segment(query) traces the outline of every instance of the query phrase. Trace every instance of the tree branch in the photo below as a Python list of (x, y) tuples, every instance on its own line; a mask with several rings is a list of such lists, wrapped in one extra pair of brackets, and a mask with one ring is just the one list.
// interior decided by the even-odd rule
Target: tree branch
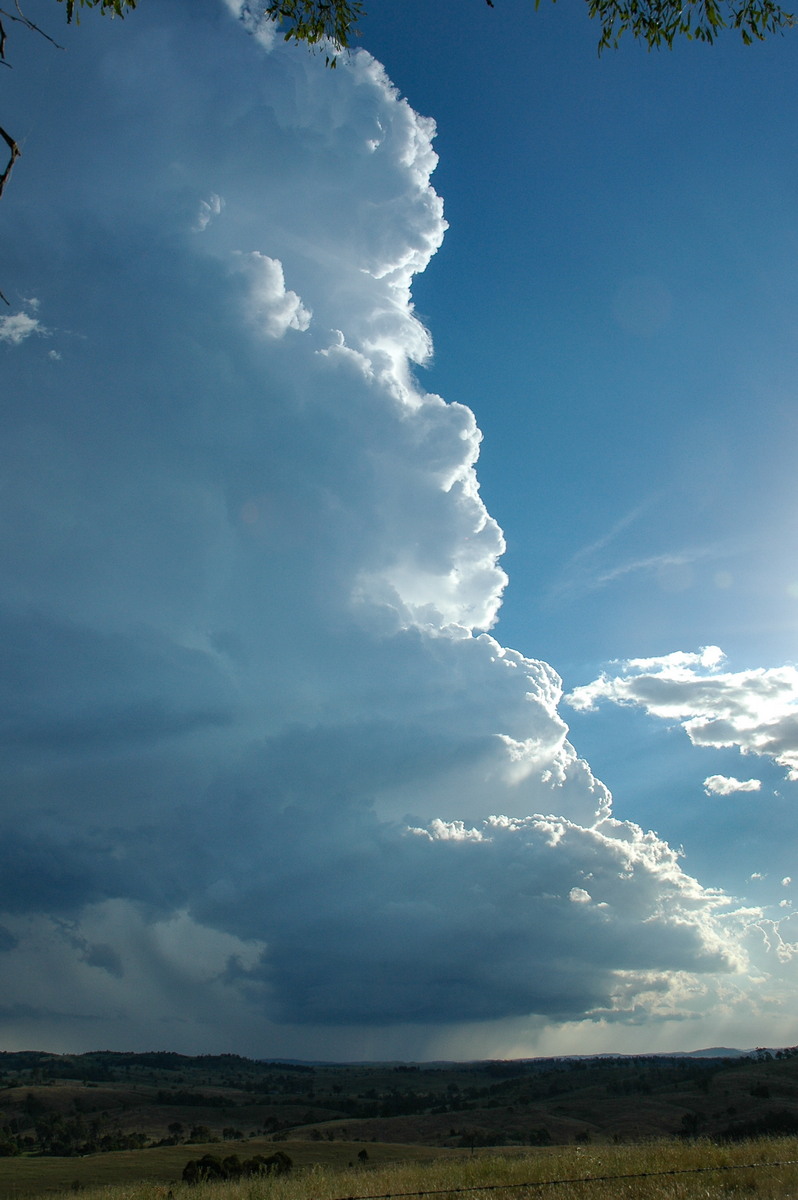
[(15, 161), (21, 155), (21, 151), (15, 140), (0, 126), (0, 135), (8, 147), (10, 152), (8, 162), (3, 172), (0, 176), (0, 196), (2, 196), (3, 190), (13, 168)]
[[(21, 156), (21, 151), (15, 140), (0, 126), (0, 136), (7, 145), (9, 152), (9, 157), (6, 165), (0, 177), (0, 195), (1, 197), (5, 186), (10, 176), (17, 158)], [(6, 304), (10, 304), (4, 294), (0, 290), (0, 297)]]
[[(15, 6), (17, 10), (16, 15), (0, 8), (0, 17), (4, 17), (9, 20), (24, 25), (27, 29), (40, 35), (58, 49), (64, 49), (64, 47), (27, 17), (22, 11), (17, 0)], [(0, 59), (5, 60), (4, 48), (6, 35), (0, 21)]]

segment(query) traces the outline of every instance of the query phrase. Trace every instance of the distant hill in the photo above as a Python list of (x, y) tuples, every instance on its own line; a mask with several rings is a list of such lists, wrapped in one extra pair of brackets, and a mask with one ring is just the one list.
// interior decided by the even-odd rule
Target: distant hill
[(408, 1144), (446, 1149), (480, 1146), (517, 1146), (637, 1140), (663, 1136), (737, 1138), (757, 1133), (798, 1133), (798, 1048), (742, 1051), (719, 1047), (698, 1052), (644, 1056), (608, 1056), (453, 1063), (311, 1063), (288, 1060), (257, 1061), (234, 1055), (192, 1057), (169, 1052), (58, 1055), (42, 1052), (0, 1053), (0, 1156), (31, 1154), (65, 1157), (123, 1150), (252, 1140)]
[[(706, 1049), (685, 1052), (683, 1057), (704, 1058), (730, 1058), (745, 1057), (756, 1053), (755, 1051), (749, 1050), (742, 1050), (723, 1047), (714, 1047)], [(769, 1050), (768, 1053), (775, 1053), (775, 1050)]]

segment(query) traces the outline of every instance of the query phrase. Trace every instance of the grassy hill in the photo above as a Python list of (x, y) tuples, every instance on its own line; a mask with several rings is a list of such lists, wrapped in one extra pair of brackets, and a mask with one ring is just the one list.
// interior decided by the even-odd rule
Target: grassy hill
[(798, 1053), (788, 1050), (732, 1058), (658, 1057), (573, 1059), (427, 1064), (308, 1064), (259, 1062), (233, 1056), (182, 1056), (170, 1053), (59, 1056), (36, 1052), (0, 1055), (0, 1197), (120, 1177), (178, 1180), (186, 1161), (208, 1152), (245, 1158), (283, 1148), (299, 1166), (324, 1165), (346, 1168), (365, 1147), (370, 1168), (388, 1160), (457, 1156), (480, 1147), (501, 1148), (516, 1154), (529, 1147), (608, 1145), (672, 1137), (734, 1140), (751, 1136), (798, 1135)]

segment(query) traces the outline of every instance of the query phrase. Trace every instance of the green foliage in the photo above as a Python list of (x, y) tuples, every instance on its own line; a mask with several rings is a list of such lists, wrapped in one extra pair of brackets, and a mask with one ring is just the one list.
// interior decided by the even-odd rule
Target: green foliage
[[(737, 30), (746, 45), (794, 25), (794, 17), (773, 0), (587, 0), (589, 16), (600, 23), (599, 51), (617, 46), (622, 35), (627, 32), (650, 48), (671, 47), (678, 37), (711, 43), (724, 28)], [(312, 48), (325, 41), (333, 48), (334, 55), (327, 58), (328, 65), (335, 66), (335, 55), (351, 46), (353, 38), (359, 35), (358, 23), (365, 14), (361, 0), (268, 0), (265, 14), (283, 27), (285, 40), (303, 42)], [(120, 8), (126, 0), (81, 0), (81, 4), (102, 2), (103, 7)], [(487, 0), (492, 9), (501, 0)], [(541, 0), (535, 0), (535, 9), (540, 6)]]
[(358, 22), (364, 14), (363, 4), (358, 0), (269, 0), (265, 10), (267, 16), (278, 24), (286, 26), (283, 39), (304, 42), (313, 49), (321, 42), (328, 42), (335, 52), (332, 57), (327, 56), (327, 64), (333, 68), (336, 64), (336, 54), (351, 46), (352, 38), (358, 36)]
[(244, 1177), (276, 1175), (284, 1175), (292, 1169), (293, 1160), (281, 1150), (269, 1156), (258, 1155), (241, 1162), (237, 1155), (230, 1155), (221, 1160), (216, 1156), (208, 1154), (197, 1160), (190, 1160), (183, 1169), (182, 1176), (183, 1182), (192, 1185), (213, 1180), (235, 1180)]
[(65, 3), (66, 7), (67, 22), (71, 23), (75, 15), (76, 8), (99, 8), (104, 15), (118, 16), (123, 18), (127, 10), (135, 9), (137, 0), (59, 0), (59, 3)]
[(590, 17), (599, 21), (601, 26), (599, 50), (616, 46), (625, 32), (646, 43), (649, 49), (672, 46), (678, 36), (711, 44), (723, 29), (737, 29), (746, 45), (793, 25), (794, 17), (772, 0), (689, 0), (685, 3), (675, 0), (587, 0)]

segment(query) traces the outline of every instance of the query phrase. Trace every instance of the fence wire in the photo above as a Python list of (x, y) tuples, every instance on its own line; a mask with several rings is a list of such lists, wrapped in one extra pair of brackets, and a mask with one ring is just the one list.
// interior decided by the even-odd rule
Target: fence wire
[(627, 1173), (612, 1175), (595, 1175), (514, 1183), (473, 1185), (464, 1187), (458, 1186), (391, 1193), (371, 1194), (356, 1196), (335, 1197), (335, 1200), (409, 1200), (420, 1197), (525, 1189), (531, 1189), (589, 1183), (622, 1181), (643, 1178), (783, 1167), (794, 1165), (798, 1167), (798, 1160), (781, 1160), (783, 1161), (731, 1164)]

